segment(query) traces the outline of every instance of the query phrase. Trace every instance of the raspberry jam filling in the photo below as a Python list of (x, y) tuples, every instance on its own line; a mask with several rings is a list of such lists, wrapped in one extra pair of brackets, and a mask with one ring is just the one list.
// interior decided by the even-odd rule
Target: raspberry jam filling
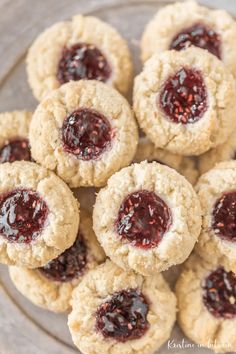
[(79, 109), (70, 114), (65, 120), (62, 127), (62, 139), (64, 150), (70, 153), (75, 155), (79, 159), (86, 160), (90, 160), (99, 158), (104, 151), (108, 149), (111, 145), (111, 141), (114, 136), (114, 133), (109, 122), (105, 116), (94, 110), (85, 108), (83, 109)]
[(25, 189), (17, 189), (0, 197), (0, 235), (6, 238), (10, 242), (25, 243), (29, 243), (38, 237), (44, 227), (48, 214), (48, 208), (44, 200), (40, 197), (38, 193), (34, 191)]
[(236, 316), (236, 275), (232, 272), (226, 272), (221, 266), (218, 269), (214, 271), (206, 278), (204, 283), (202, 287), (203, 289), (203, 301), (206, 307), (212, 315), (218, 318), (230, 319)]
[(168, 78), (161, 89), (159, 99), (159, 104), (162, 110), (173, 123), (179, 123), (183, 124), (194, 123), (198, 121), (203, 115), (207, 109), (207, 94), (205, 85), (201, 72), (195, 69), (182, 68), (174, 75)]
[(73, 245), (56, 258), (48, 263), (43, 267), (37, 269), (47, 278), (54, 281), (64, 282), (68, 282), (74, 279), (78, 278), (82, 275), (86, 265), (87, 261), (87, 248), (81, 233), (79, 233), (76, 240)]
[(113, 294), (110, 300), (101, 304), (96, 313), (96, 330), (101, 333), (106, 338), (112, 338), (120, 342), (125, 342), (128, 340), (137, 339), (143, 336), (149, 327), (149, 324), (147, 320), (147, 315), (149, 310), (149, 306), (143, 294), (138, 290), (130, 289), (128, 290), (123, 290)]
[(76, 81), (81, 79), (98, 80), (104, 82), (108, 80), (111, 74), (111, 68), (108, 62), (105, 57), (100, 50), (91, 44), (85, 43), (78, 43), (68, 48), (64, 48), (61, 58), (58, 65), (57, 76), (58, 81), (62, 84), (71, 81)]
[(180, 51), (189, 47), (192, 45), (205, 49), (220, 59), (221, 59), (221, 42), (220, 35), (216, 32), (210, 28), (200, 23), (196, 24), (183, 30), (174, 37), (170, 45), (170, 49), (174, 49)]
[(168, 230), (172, 222), (172, 217), (170, 209), (164, 201), (154, 193), (144, 190), (140, 190), (129, 195), (125, 198), (120, 207), (115, 225), (116, 232), (120, 235), (122, 239), (127, 240), (133, 244), (134, 246), (146, 249), (157, 247), (164, 235)]
[(236, 242), (236, 191), (223, 194), (216, 202), (214, 206), (212, 217), (212, 228), (217, 236), (221, 237), (221, 238), (232, 242)]
[(23, 160), (27, 161), (31, 161), (31, 154), (28, 140), (26, 139), (19, 139), (19, 138), (11, 141), (5, 145), (0, 149), (0, 163), (19, 161)]

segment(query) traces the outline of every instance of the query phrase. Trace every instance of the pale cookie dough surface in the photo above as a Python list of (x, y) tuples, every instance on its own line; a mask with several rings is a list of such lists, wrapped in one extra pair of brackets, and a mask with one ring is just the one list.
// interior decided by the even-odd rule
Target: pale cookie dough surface
[(27, 58), (27, 68), (28, 80), (35, 96), (38, 100), (42, 100), (48, 93), (60, 86), (57, 76), (58, 64), (62, 55), (63, 49), (78, 43), (86, 43), (95, 45), (102, 53), (106, 58), (111, 68), (112, 72), (110, 77), (107, 83), (115, 88), (123, 94), (127, 94), (131, 85), (133, 77), (133, 67), (129, 50), (126, 42), (116, 30), (111, 26), (94, 17), (78, 15), (73, 17), (71, 21), (62, 22), (58, 23), (47, 29), (36, 39), (29, 50)]
[[(189, 256), (199, 235), (201, 227), (201, 211), (198, 199), (191, 185), (185, 178), (169, 167), (156, 163), (141, 162), (140, 164), (134, 164), (126, 168), (115, 174), (109, 179), (106, 187), (100, 190), (97, 196), (94, 208), (93, 217), (93, 224), (94, 230), (106, 254), (118, 265), (126, 270), (132, 269), (143, 275), (148, 275), (163, 271), (174, 265), (181, 263)], [(120, 206), (127, 195), (140, 190), (152, 191), (166, 203), (170, 210), (172, 215), (172, 222), (169, 228), (164, 235), (157, 247), (146, 249), (136, 247), (126, 240), (122, 240), (116, 231), (114, 223), (118, 216)]]
[(28, 138), (29, 128), (32, 116), (32, 112), (22, 111), (11, 111), (13, 112), (8, 112), (0, 113), (0, 149), (12, 139), (17, 138)]
[(16, 267), (15, 266), (9, 267), (10, 276), (14, 284), (19, 291), (31, 301), (35, 304), (43, 308), (56, 312), (66, 312), (71, 308), (70, 303), (73, 289), (79, 284), (88, 271), (105, 260), (105, 255), (98, 242), (92, 228), (92, 220), (90, 214), (81, 209), (81, 217), (79, 230), (87, 247), (86, 262), (85, 268), (82, 271), (82, 273), (79, 277), (67, 282), (55, 281), (44, 276), (39, 270)]
[(199, 157), (199, 169), (201, 174), (205, 173), (216, 165), (216, 163), (227, 161), (235, 159), (236, 153), (236, 131), (234, 131), (230, 136), (225, 143), (219, 146), (214, 149), (212, 149)]
[(140, 162), (146, 160), (149, 162), (155, 161), (163, 164), (175, 169), (181, 174), (186, 177), (189, 182), (194, 185), (196, 182), (199, 175), (198, 168), (197, 170), (196, 162), (192, 159), (188, 157), (180, 156), (182, 155), (173, 154), (165, 150), (161, 149), (155, 148), (155, 145), (145, 138), (140, 138), (139, 142), (135, 157), (133, 162)]
[(236, 77), (236, 55), (234, 49), (236, 45), (236, 22), (226, 11), (217, 9), (218, 10), (212, 10), (199, 5), (194, 1), (187, 1), (181, 3), (179, 2), (163, 7), (154, 17), (147, 26), (142, 37), (141, 43), (142, 57), (143, 61), (145, 61), (155, 53), (159, 53), (169, 49), (172, 41), (178, 33), (191, 27), (196, 24), (202, 24), (213, 30), (219, 34), (221, 42), (220, 48), (221, 56), (223, 62)]
[(215, 234), (215, 233), (211, 226), (212, 220), (212, 214), (216, 201), (225, 193), (236, 190), (236, 161), (229, 161), (227, 162), (222, 162), (218, 164), (212, 169), (200, 177), (200, 178), (196, 186), (196, 190), (198, 194), (202, 209), (203, 217), (202, 229), (199, 237), (199, 241), (196, 245), (196, 252), (202, 257), (210, 261), (214, 264), (221, 263), (225, 269), (231, 269), (236, 273), (236, 250), (235, 243), (225, 240)]
[(22, 161), (18, 162), (0, 164), (0, 195), (16, 189), (30, 189), (37, 192), (46, 203), (49, 211), (43, 230), (34, 241), (27, 243), (8, 242), (6, 238), (0, 235), (0, 262), (6, 264), (30, 268), (34, 268), (45, 265), (49, 261), (57, 256), (74, 243), (77, 234), (79, 223), (79, 204), (66, 184), (53, 173), (42, 167), (34, 163)]
[[(176, 313), (176, 300), (174, 295), (170, 290), (162, 275), (158, 275), (145, 278), (133, 272), (125, 272), (110, 261), (107, 262), (88, 273), (76, 289), (74, 290), (72, 302), (72, 311), (69, 317), (68, 323), (72, 338), (76, 346), (85, 354), (121, 354), (133, 354), (137, 353), (148, 354), (154, 353), (169, 337), (175, 321)], [(147, 319), (149, 323), (149, 328), (145, 334), (138, 339), (130, 340), (122, 343), (110, 338), (104, 339), (103, 335), (95, 330), (95, 314), (97, 309), (102, 303), (107, 301), (114, 293), (122, 290), (131, 289), (140, 289), (143, 294), (149, 301), (149, 310), (147, 315)]]
[[(136, 76), (133, 95), (135, 114), (142, 129), (157, 148), (162, 148), (174, 153), (184, 155), (200, 155), (208, 150), (225, 142), (235, 126), (234, 110), (236, 95), (234, 78), (227, 70), (222, 62), (213, 55), (204, 50), (195, 47), (191, 47), (183, 51), (179, 52), (173, 50), (164, 52), (160, 54), (155, 54), (146, 62), (142, 73)], [(171, 121), (165, 114), (159, 104), (159, 96), (161, 88), (168, 78), (172, 76), (182, 68), (192, 68), (201, 72), (205, 84), (207, 95), (207, 109), (201, 118), (194, 123), (182, 124), (177, 124)]]
[(204, 346), (208, 346), (213, 349), (218, 353), (232, 352), (236, 352), (236, 318), (232, 319), (217, 318), (211, 314), (205, 305), (202, 299), (203, 290), (202, 285), (205, 278), (221, 264), (213, 265), (212, 263), (204, 261), (199, 257), (193, 254), (185, 264), (176, 285), (176, 292), (178, 307), (178, 322), (184, 333), (193, 341)]
[[(35, 112), (30, 129), (30, 142), (32, 149), (32, 155), (35, 160), (47, 168), (54, 171), (67, 183), (73, 188), (81, 186), (103, 186), (112, 174), (123, 167), (128, 165), (132, 160), (136, 151), (138, 140), (137, 126), (131, 109), (127, 101), (117, 91), (105, 84), (95, 81), (82, 80), (80, 81), (67, 83), (47, 96), (39, 105)], [(111, 146), (105, 150), (99, 158), (85, 161), (68, 152), (64, 151), (61, 140), (61, 128), (66, 117), (79, 108), (85, 108), (94, 110), (105, 116), (109, 122), (114, 133), (114, 136), (111, 141)]]

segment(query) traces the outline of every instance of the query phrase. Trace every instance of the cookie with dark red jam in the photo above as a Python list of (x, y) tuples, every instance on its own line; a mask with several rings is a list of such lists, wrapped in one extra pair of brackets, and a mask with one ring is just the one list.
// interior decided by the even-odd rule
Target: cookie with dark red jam
[(16, 287), (25, 297), (38, 306), (54, 312), (68, 312), (70, 309), (70, 303), (73, 290), (83, 279), (86, 273), (105, 260), (105, 255), (97, 240), (93, 231), (91, 215), (84, 210), (81, 210), (81, 216), (79, 229), (75, 242), (57, 257), (50, 261), (44, 266), (34, 269), (29, 269), (17, 267), (10, 267), (10, 275), (13, 282)]
[(85, 43), (79, 43), (75, 44), (68, 48), (64, 48), (61, 58), (58, 65), (57, 77), (60, 83), (63, 84), (70, 81), (76, 81), (81, 79), (96, 80), (105, 82), (110, 79), (111, 74), (111, 70), (110, 66), (105, 57), (98, 48), (91, 44)]
[(214, 316), (218, 318), (230, 319), (236, 317), (236, 276), (233, 272), (229, 272), (225, 271), (223, 267), (219, 267), (219, 268), (211, 272), (206, 278), (202, 287), (203, 291), (203, 300), (205, 305), (210, 313)]
[(64, 150), (74, 155), (79, 159), (86, 160), (95, 160), (101, 156), (101, 154), (105, 152), (105, 150), (110, 148), (115, 133), (111, 126), (111, 125), (107, 118), (99, 112), (92, 109), (84, 108), (75, 111), (70, 114), (64, 121), (62, 128), (62, 139)]
[(74, 243), (79, 225), (79, 212), (78, 203), (67, 185), (53, 173), (34, 163), (25, 161), (17, 161), (10, 163), (4, 163), (0, 164), (0, 186), (1, 184), (0, 196), (0, 262), (9, 265), (16, 265), (21, 267), (34, 268), (43, 266), (51, 260), (55, 258)]
[(27, 161), (31, 161), (31, 154), (28, 139), (23, 139), (17, 138), (13, 140), (10, 140), (12, 141), (6, 143), (1, 149), (0, 147), (0, 163), (9, 162), (20, 161), (22, 160)]
[[(30, 132), (30, 141), (32, 156), (39, 164), (56, 171), (59, 176), (72, 188), (85, 187), (100, 187), (105, 185), (108, 179), (112, 174), (131, 163), (136, 151), (138, 140), (138, 130), (134, 115), (128, 102), (116, 90), (101, 82), (93, 80), (80, 80), (67, 83), (48, 95), (39, 106), (33, 117)], [(58, 118), (58, 109), (61, 113)]]
[(44, 276), (50, 280), (62, 282), (68, 282), (80, 277), (83, 273), (86, 266), (87, 260), (87, 247), (84, 241), (81, 233), (79, 233), (76, 240), (74, 244), (64, 252), (55, 259), (46, 264), (44, 267), (39, 268), (40, 273)]
[(94, 230), (107, 256), (120, 267), (127, 271), (131, 269), (146, 276), (168, 269), (172, 265), (182, 263), (189, 255), (200, 233), (201, 219), (200, 205), (195, 192), (185, 178), (169, 167), (155, 162), (149, 163), (145, 161), (139, 164), (135, 163), (112, 176), (108, 181), (107, 186), (99, 191), (96, 200), (93, 213)]
[(202, 23), (197, 23), (189, 27), (184, 29), (179, 32), (173, 39), (170, 45), (169, 49), (182, 50), (187, 48), (192, 45), (205, 49), (214, 55), (221, 59), (221, 40), (220, 36), (217, 32), (210, 28), (206, 25)]
[[(114, 346), (117, 353), (125, 352), (126, 354), (147, 353), (153, 354), (164, 342), (169, 336), (175, 320), (176, 306), (175, 296), (170, 290), (167, 284), (161, 274), (144, 278), (133, 271), (125, 272), (109, 260), (85, 275), (83, 280), (73, 292), (72, 305), (72, 311), (69, 316), (68, 321), (69, 327), (74, 343), (81, 352), (88, 354), (91, 352), (98, 353), (109, 353), (113, 351)], [(162, 316), (158, 315), (162, 312)]]
[(149, 310), (149, 306), (147, 301), (139, 289), (129, 289), (127, 290), (122, 290), (116, 293), (114, 293), (110, 299), (100, 305), (96, 312), (96, 330), (106, 338), (112, 338), (120, 342), (125, 342), (129, 340), (137, 339), (142, 337), (149, 327), (149, 323), (147, 320), (147, 315)]
[(23, 243), (27, 244), (33, 242), (41, 233), (47, 221), (49, 211), (46, 203), (38, 193), (29, 189), (16, 189), (8, 193), (2, 194), (0, 197), (0, 236), (4, 237), (9, 242)]
[(39, 35), (29, 50), (27, 58), (27, 71), (29, 83), (36, 98), (41, 101), (49, 93), (63, 84), (71, 81), (88, 80), (95, 80), (103, 82), (115, 88), (124, 95), (128, 94), (132, 83), (133, 75), (133, 66), (129, 49), (125, 39), (110, 25), (92, 16), (87, 16), (77, 15), (70, 20), (54, 24)]
[(158, 103), (167, 116), (172, 122), (176, 123), (187, 124), (194, 123), (201, 119), (207, 109), (207, 97), (206, 88), (203, 77), (201, 72), (197, 70), (185, 68), (183, 67), (177, 72), (172, 76), (167, 79), (164, 83), (161, 89)]
[[(234, 103), (236, 99), (236, 93), (233, 77), (221, 61), (207, 51), (195, 46), (191, 46), (181, 51), (165, 51), (161, 53), (155, 53), (146, 63), (142, 71), (135, 79), (133, 100), (135, 113), (141, 128), (156, 148), (164, 149), (171, 153), (184, 156), (197, 156), (224, 143), (232, 132), (232, 126), (236, 128), (236, 121), (233, 121)], [(220, 97), (221, 103), (217, 101), (212, 102), (212, 97), (216, 97), (216, 93)], [(219, 123), (223, 128), (219, 130)], [(225, 108), (222, 111), (222, 103)], [(219, 71), (221, 80), (219, 80)]]
[(176, 284), (176, 294), (179, 308), (178, 317), (178, 322), (185, 335), (194, 342), (202, 346), (208, 347), (215, 352), (219, 352), (219, 344), (221, 353), (236, 352), (236, 339), (235, 335), (236, 323), (236, 274), (229, 268), (226, 270), (222, 265), (220, 261), (216, 265), (211, 254), (212, 261), (207, 261), (193, 253), (184, 265), (182, 271)]
[(141, 44), (142, 58), (144, 62), (155, 53), (160, 53), (167, 50), (172, 50), (181, 51), (191, 46), (194, 46), (205, 50), (224, 62), (225, 66), (236, 76), (236, 67), (235, 63), (236, 55), (230, 50), (236, 46), (236, 24), (234, 18), (224, 10), (216, 9), (212, 9), (202, 6), (194, 1), (188, 1), (186, 2), (177, 2), (161, 8), (155, 15), (148, 24), (142, 36)]
[(0, 113), (0, 163), (20, 161), (31, 161), (31, 153), (28, 138), (29, 128), (31, 120), (32, 113), (25, 111), (13, 111), (11, 112)]
[(230, 161), (221, 162), (200, 177), (196, 188), (202, 207), (202, 213), (203, 217), (202, 230), (200, 235), (198, 244), (196, 246), (196, 252), (202, 257), (217, 266), (219, 262), (228, 271), (229, 269), (236, 273), (236, 249), (235, 247), (236, 237), (236, 163), (235, 159)]

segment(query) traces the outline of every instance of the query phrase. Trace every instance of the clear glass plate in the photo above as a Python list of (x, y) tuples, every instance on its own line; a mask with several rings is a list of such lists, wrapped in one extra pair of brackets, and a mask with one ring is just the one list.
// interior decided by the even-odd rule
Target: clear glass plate
[[(37, 103), (33, 97), (27, 83), (25, 68), (25, 56), (28, 45), (35, 36), (44, 28), (56, 21), (66, 18), (81, 11), (98, 17), (115, 26), (128, 41), (134, 58), (136, 72), (140, 71), (141, 67), (138, 42), (144, 27), (147, 22), (159, 8), (171, 1), (115, 1), (111, 0), (84, 1), (69, 0), (59, 3), (55, 0), (50, 0), (43, 2), (47, 7), (47, 12), (40, 6), (38, 1), (34, 2), (29, 1), (20, 1), (25, 8), (25, 19), (20, 18), (22, 22), (18, 38), (9, 36), (8, 46), (5, 53), (9, 53), (9, 63), (5, 63), (6, 55), (4, 61), (4, 70), (0, 71), (0, 103), (1, 111), (17, 109), (34, 109)], [(67, 326), (67, 320), (66, 315), (57, 315), (41, 309), (33, 305), (17, 292), (10, 281), (6, 267), (0, 265), (0, 352), (4, 354), (10, 353), (15, 354), (53, 354), (59, 353), (67, 354), (77, 352), (72, 342)], [(183, 335), (177, 325), (171, 335), (172, 348), (168, 348), (167, 342), (158, 353), (163, 354), (170, 353), (174, 354), (187, 353), (191, 354), (196, 353), (206, 354), (212, 352), (203, 348), (194, 347), (190, 348), (191, 344)], [(94, 190), (79, 191), (83, 206), (93, 205)], [(223, 7), (226, 3), (236, 11), (236, 5), (232, 5), (232, 1), (212, 1), (207, 2), (217, 7), (218, 3)], [(173, 284), (179, 269), (175, 268), (167, 272), (167, 278)], [(19, 9), (16, 2), (5, 1), (15, 7), (15, 19)], [(0, 2), (0, 11), (5, 4)], [(35, 3), (36, 8), (30, 8)], [(27, 20), (30, 14), (31, 20)], [(173, 348), (174, 343), (178, 346)], [(4, 52), (0, 50), (0, 55)]]

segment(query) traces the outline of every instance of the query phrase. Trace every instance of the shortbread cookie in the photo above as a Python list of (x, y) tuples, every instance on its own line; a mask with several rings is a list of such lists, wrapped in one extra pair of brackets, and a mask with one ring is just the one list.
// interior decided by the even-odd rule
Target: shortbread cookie
[(31, 159), (31, 154), (28, 139), (29, 127), (32, 115), (32, 113), (25, 111), (13, 111), (11, 112), (0, 113), (0, 163), (19, 161), (21, 160), (30, 161)]
[(215, 264), (216, 264), (220, 261), (226, 269), (232, 269), (236, 274), (236, 189), (236, 161), (229, 161), (227, 162), (222, 162), (206, 173), (201, 176), (196, 187), (202, 208), (203, 218), (202, 230), (199, 239), (199, 241), (196, 246), (196, 250), (201, 256)]
[(148, 275), (163, 271), (176, 264), (182, 263), (190, 254), (199, 235), (201, 226), (201, 213), (199, 201), (190, 183), (173, 169), (155, 162), (143, 162), (139, 164), (134, 164), (113, 175), (108, 181), (107, 186), (99, 191), (94, 208), (93, 219), (94, 230), (107, 256), (118, 265), (126, 270), (132, 269), (143, 275)]
[(83, 79), (98, 80), (113, 86), (123, 94), (127, 94), (131, 85), (133, 76), (133, 69), (130, 52), (125, 41), (117, 31), (111, 26), (94, 17), (78, 15), (73, 17), (71, 21), (62, 22), (58, 23), (47, 29), (35, 40), (29, 51), (27, 58), (27, 70), (29, 83), (36, 98), (40, 100), (50, 92), (66, 82)]
[(234, 131), (230, 136), (225, 143), (221, 145), (214, 149), (212, 149), (208, 152), (204, 154), (199, 157), (199, 162), (198, 162), (200, 173), (202, 174), (206, 172), (215, 166), (216, 164), (217, 163), (225, 161), (234, 160), (236, 157), (236, 131)]
[(236, 274), (229, 270), (227, 271), (223, 268), (222, 264), (214, 265), (203, 260), (194, 254), (186, 263), (184, 268), (176, 284), (176, 292), (178, 304), (178, 321), (185, 334), (192, 340), (200, 345), (208, 347), (218, 353), (236, 352)]
[(74, 243), (77, 234), (79, 222), (79, 212), (78, 203), (67, 185), (53, 173), (34, 163), (23, 161), (17, 162), (0, 164), (0, 262), (5, 264), (31, 268), (43, 266), (50, 260), (55, 258)]
[(32, 155), (36, 161), (51, 170), (55, 170), (58, 175), (73, 188), (81, 186), (102, 186), (113, 173), (130, 163), (135, 155), (138, 139), (137, 126), (129, 104), (116, 90), (98, 81), (79, 80), (81, 81), (67, 83), (47, 96), (39, 105), (33, 116), (30, 131), (30, 140)]
[(175, 321), (176, 313), (176, 299), (161, 274), (145, 278), (133, 272), (125, 272), (110, 261), (107, 262), (88, 273), (83, 279), (79, 286), (74, 290), (72, 302), (72, 310), (68, 322), (73, 341), (82, 353), (87, 354), (93, 353), (94, 354), (134, 354), (138, 353), (147, 354), (152, 354), (168, 339)]
[(105, 260), (105, 255), (98, 242), (92, 228), (92, 220), (90, 215), (86, 211), (81, 211), (81, 217), (79, 231), (76, 240), (73, 245), (56, 258), (48, 263), (43, 267), (36, 269), (29, 269), (12, 266), (9, 271), (12, 280), (17, 289), (25, 296), (35, 304), (54, 312), (64, 312), (70, 310), (70, 302), (73, 289), (80, 283), (86, 273), (91, 269)]
[(184, 51), (167, 51), (160, 54), (154, 54), (152, 58), (146, 62), (142, 73), (136, 77), (134, 89), (134, 108), (139, 124), (150, 140), (154, 143), (157, 148), (163, 148), (171, 152), (183, 155), (199, 155), (214, 147), (224, 143), (234, 128), (236, 123), (234, 116), (234, 109), (236, 97), (235, 83), (233, 77), (227, 70), (222, 62), (216, 57), (205, 50), (194, 47), (190, 47)]
[(171, 153), (163, 149), (155, 148), (155, 145), (145, 138), (140, 138), (136, 154), (133, 162), (140, 162), (146, 160), (149, 162), (155, 161), (173, 168), (186, 177), (189, 182), (194, 185), (196, 182), (199, 175), (196, 162), (194, 159)]
[(142, 37), (141, 44), (142, 56), (143, 62), (153, 55), (153, 54), (172, 49), (179, 51), (187, 48), (193, 45), (205, 49), (223, 61), (223, 62), (236, 77), (236, 55), (234, 49), (236, 46), (236, 22), (225, 10), (213, 10), (199, 5), (194, 1), (187, 1), (173, 4), (163, 7), (154, 17), (147, 26)]

